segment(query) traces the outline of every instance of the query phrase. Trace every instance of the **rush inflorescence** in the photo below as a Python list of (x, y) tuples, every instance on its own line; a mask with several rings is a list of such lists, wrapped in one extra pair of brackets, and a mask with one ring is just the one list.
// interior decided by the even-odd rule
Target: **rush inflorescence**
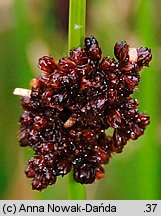
[[(36, 154), (28, 161), (25, 172), (27, 177), (32, 179), (32, 189), (41, 190), (55, 183), (58, 175), (64, 176), (69, 173), (73, 168), (73, 176), (76, 182), (83, 184), (91, 184), (97, 179), (104, 178), (104, 169), (101, 165), (108, 164), (112, 153), (121, 153), (124, 147), (129, 139), (135, 140), (144, 133), (145, 128), (149, 123), (149, 116), (143, 113), (138, 112), (138, 101), (130, 96), (135, 91), (140, 79), (140, 71), (144, 66), (148, 66), (152, 57), (151, 50), (145, 47), (141, 47), (136, 49), (129, 48), (129, 46), (125, 41), (116, 43), (114, 47), (114, 52), (116, 59), (108, 57), (102, 58), (102, 51), (97, 41), (94, 36), (87, 36), (84, 41), (84, 48), (79, 47), (70, 51), (70, 56), (61, 58), (57, 63), (52, 56), (44, 56), (40, 58), (38, 64), (43, 73), (37, 78), (32, 79), (30, 83), (31, 87), (30, 94), (22, 97), (21, 104), (24, 110), (23, 114), (20, 117), (20, 128), (19, 142), (22, 147), (30, 146)], [(108, 131), (109, 127), (113, 129), (113, 134), (109, 136)]]

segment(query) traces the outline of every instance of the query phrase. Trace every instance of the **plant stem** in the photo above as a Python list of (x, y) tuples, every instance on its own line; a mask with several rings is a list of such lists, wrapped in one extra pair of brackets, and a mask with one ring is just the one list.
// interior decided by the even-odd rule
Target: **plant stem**
[(30, 80), (33, 74), (32, 73), (26, 52), (27, 47), (29, 42), (32, 37), (32, 33), (28, 19), (28, 17), (26, 7), (26, 3), (28, 2), (16, 0), (14, 1), (14, 5), (15, 25), (15, 29), (14, 44), (15, 48), (17, 51), (17, 53), (15, 57), (15, 61), (18, 61), (19, 68), (18, 69), (17, 79), (20, 84), (26, 87), (28, 87), (29, 80)]
[[(85, 34), (86, 13), (86, 0), (70, 0), (69, 11), (69, 21), (68, 40), (68, 51), (70, 51), (70, 50), (83, 45), (83, 41)], [(70, 175), (69, 173), (68, 184), (68, 199), (73, 200), (82, 200), (86, 199), (86, 193), (85, 186), (80, 184), (76, 183), (73, 178), (73, 173), (71, 173)]]
[[(147, 131), (143, 137), (144, 154), (143, 154), (142, 158), (138, 159), (138, 163), (136, 165), (138, 168), (140, 174), (138, 177), (138, 181), (139, 195), (138, 199), (159, 199), (160, 194), (158, 190), (158, 186), (160, 182), (160, 177), (158, 174), (160, 169), (159, 165), (160, 156), (159, 147), (159, 143), (156, 136), (156, 130), (158, 122), (158, 115), (159, 111), (158, 107), (159, 91), (158, 87), (159, 87), (157, 65), (157, 61), (154, 57), (147, 72), (145, 71), (141, 81), (140, 90), (141, 94), (140, 95), (142, 103), (141, 103), (140, 107), (144, 110), (150, 115), (151, 119), (151, 123), (148, 127)], [(156, 31), (154, 23), (156, 18), (154, 17), (155, 11), (154, 3), (149, 0), (139, 0), (140, 7), (137, 14), (138, 32), (139, 38), (142, 42), (146, 43), (147, 46), (152, 48), (152, 52), (153, 56), (157, 57), (156, 48), (156, 40), (155, 36)], [(151, 157), (147, 157), (148, 154)], [(144, 169), (141, 168), (144, 167)]]
[(83, 45), (83, 41), (85, 33), (86, 14), (86, 0), (70, 0), (69, 11), (69, 22), (68, 39), (68, 48), (69, 52), (70, 50)]

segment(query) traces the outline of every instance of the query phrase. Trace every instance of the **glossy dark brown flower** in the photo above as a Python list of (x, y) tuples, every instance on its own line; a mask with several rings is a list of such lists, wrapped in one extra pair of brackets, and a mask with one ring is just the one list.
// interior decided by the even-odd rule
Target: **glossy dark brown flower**
[[(74, 180), (82, 184), (91, 184), (97, 179), (103, 178), (105, 174), (102, 165), (109, 163), (112, 153), (120, 153), (123, 149), (129, 139), (135, 140), (144, 133), (146, 127), (150, 121), (148, 115), (138, 112), (138, 101), (130, 96), (136, 89), (140, 80), (140, 76), (139, 72), (144, 66), (148, 66), (152, 57), (150, 49), (143, 47), (135, 49), (131, 49), (125, 41), (116, 43), (114, 47), (114, 53), (117, 60), (108, 56), (103, 58), (101, 49), (97, 41), (94, 36), (87, 36), (84, 41), (84, 48), (79, 47), (70, 51), (70, 57), (64, 57), (57, 62), (50, 56), (44, 56), (38, 60), (39, 67), (43, 72), (39, 77), (31, 80), (30, 84), (32, 88), (30, 96), (26, 96), (22, 97), (21, 104), (24, 111), (20, 117), (20, 124), (21, 126), (19, 138), (20, 145), (23, 147), (28, 146), (34, 150), (35, 154), (28, 162), (25, 172), (27, 177), (32, 179), (32, 189), (41, 190), (55, 183), (58, 175), (67, 175), (73, 168)], [(108, 128), (114, 129), (112, 136), (108, 135)]]

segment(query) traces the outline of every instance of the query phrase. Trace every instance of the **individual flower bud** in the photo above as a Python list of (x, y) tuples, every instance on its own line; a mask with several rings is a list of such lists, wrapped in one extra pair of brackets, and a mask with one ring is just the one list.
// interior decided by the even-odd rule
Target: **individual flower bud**
[(137, 109), (137, 107), (139, 104), (138, 100), (133, 98), (130, 98), (129, 96), (128, 100), (128, 104), (127, 102), (128, 109)]
[(53, 57), (48, 56), (44, 56), (38, 60), (38, 65), (40, 69), (48, 73), (52, 73), (56, 68), (57, 70), (57, 64), (53, 58)]
[(147, 115), (143, 113), (138, 113), (138, 118), (137, 116), (136, 124), (137, 122), (139, 126), (144, 128), (145, 127), (150, 123), (150, 117)]
[(45, 104), (50, 106), (52, 99), (53, 94), (54, 96), (54, 90), (50, 88), (50, 89), (45, 90), (42, 95), (41, 97), (44, 102), (45, 100)]
[(31, 108), (31, 102), (30, 97), (24, 96), (26, 97), (22, 97), (21, 102), (21, 106), (22, 106), (24, 110), (30, 110)]
[(102, 178), (104, 178), (105, 174), (105, 172), (102, 166), (100, 166), (96, 168), (96, 179), (99, 180)]
[(56, 177), (53, 173), (53, 170), (47, 169), (45, 173), (44, 174), (44, 183), (46, 184), (46, 188), (48, 185), (51, 185), (55, 183), (56, 181)]
[(144, 133), (144, 130), (141, 128), (136, 124), (134, 124), (131, 130), (130, 137), (132, 140), (135, 140)]
[(122, 42), (117, 42), (114, 47), (114, 52), (115, 56), (120, 62), (124, 62), (128, 55), (129, 47), (126, 42), (127, 41), (120, 41)]
[(107, 164), (109, 162), (110, 156), (110, 155), (103, 150), (103, 149), (98, 146), (95, 148), (95, 150), (100, 158), (101, 158), (101, 164)]
[(51, 74), (47, 73), (44, 73), (40, 74), (40, 75), (38, 79), (40, 82), (42, 86), (47, 85), (51, 84), (50, 83), (50, 78)]
[(42, 156), (35, 156), (31, 158), (28, 162), (28, 166), (31, 166), (33, 169), (34, 170), (37, 172), (38, 170), (40, 172), (44, 170), (45, 166), (45, 164), (44, 157)]
[(41, 190), (45, 188), (45, 185), (44, 188), (41, 181), (42, 179), (42, 175), (38, 174), (40, 175), (38, 175), (33, 179), (32, 184), (32, 189), (35, 190)]
[(53, 76), (51, 78), (51, 86), (55, 89), (59, 88), (61, 83), (62, 75), (63, 77), (62, 73), (57, 73), (53, 74)]
[(151, 49), (150, 49), (146, 47), (141, 47), (137, 49), (137, 53), (138, 57), (137, 59), (137, 63), (142, 66), (149, 66), (149, 62), (150, 62), (152, 58)]
[(46, 126), (47, 125), (47, 121), (44, 117), (36, 116), (34, 119), (34, 129), (39, 131), (40, 130)]
[(96, 177), (96, 172), (95, 168), (91, 165), (90, 164), (86, 164), (84, 163), (83, 165), (76, 167), (75, 165), (74, 170), (74, 179), (78, 182), (82, 184), (90, 184), (94, 182)]
[(81, 81), (83, 74), (81, 74), (82, 72), (82, 68), (81, 70), (77, 69), (78, 70), (75, 69), (73, 70), (69, 73), (69, 78), (72, 84), (79, 85), (77, 84)]
[(63, 176), (70, 172), (71, 168), (71, 162), (70, 161), (66, 159), (64, 159), (60, 160), (60, 161), (57, 165), (57, 175), (62, 175)]
[(108, 100), (109, 104), (114, 104), (118, 102), (119, 100), (118, 90), (111, 88), (109, 88), (107, 92), (108, 96)]
[(78, 65), (83, 65), (88, 63), (88, 58), (83, 48), (82, 48), (79, 47), (75, 49), (70, 51), (70, 59), (76, 63)]
[(60, 59), (58, 63), (58, 67), (60, 71), (64, 72), (68, 72), (76, 67), (76, 63), (70, 59), (66, 57), (61, 59)]
[(21, 125), (27, 126), (25, 125), (31, 125), (33, 122), (33, 117), (31, 113), (32, 112), (26, 111), (20, 116), (20, 121)]
[(125, 83), (129, 86), (128, 87), (133, 89), (138, 85), (139, 81), (139, 77), (138, 76), (130, 75), (124, 75), (123, 80), (124, 78)]
[(45, 173), (41, 174), (39, 174), (33, 179), (32, 184), (32, 189), (34, 190), (38, 190), (40, 191), (44, 189), (49, 185), (51, 185), (55, 183), (56, 181), (56, 176), (53, 175), (52, 172), (46, 171)]
[(91, 35), (92, 36), (89, 36), (85, 37), (84, 46), (85, 52), (86, 52), (90, 59), (98, 61), (101, 59), (102, 52), (99, 46), (98, 42), (95, 38), (95, 37)]
[(124, 148), (124, 145), (126, 145), (128, 138), (125, 132), (123, 131), (122, 131), (115, 129), (114, 131), (113, 138), (112, 151), (116, 153), (121, 153), (123, 148)]
[(109, 84), (111, 88), (116, 88), (117, 87), (120, 80), (119, 81), (118, 77), (116, 73), (109, 73), (107, 74), (108, 84)]
[(104, 71), (108, 71), (110, 68), (111, 64), (111, 60), (109, 56), (108, 56), (104, 58), (103, 58), (100, 64), (100, 69)]
[(26, 176), (29, 178), (34, 178), (36, 176), (36, 172), (34, 170), (31, 166), (27, 166), (26, 170), (25, 171)]
[(134, 69), (135, 65), (133, 62), (124, 62), (126, 63), (122, 64), (122, 71), (125, 73), (129, 73)]
[(30, 130), (28, 129), (24, 129), (26, 128), (22, 127), (19, 134), (19, 142), (21, 147), (31, 146), (32, 144), (33, 143), (29, 140), (30, 136)]
[(116, 129), (117, 128), (121, 127), (122, 123), (122, 119), (121, 114), (116, 110), (111, 111), (108, 115), (107, 120), (107, 121), (110, 126), (111, 127)]

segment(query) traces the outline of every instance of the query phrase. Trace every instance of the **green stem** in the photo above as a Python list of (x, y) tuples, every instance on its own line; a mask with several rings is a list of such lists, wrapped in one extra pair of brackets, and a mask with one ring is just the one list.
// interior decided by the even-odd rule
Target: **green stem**
[(70, 50), (83, 45), (83, 41), (85, 33), (86, 14), (86, 0), (70, 0), (69, 11), (69, 23), (68, 40), (68, 50)]
[[(147, 131), (143, 137), (144, 154), (142, 156), (138, 161), (137, 166), (140, 173), (138, 177), (139, 199), (159, 199), (160, 193), (159, 195), (158, 186), (160, 182), (160, 176), (158, 175), (160, 167), (159, 168), (160, 162), (159, 164), (160, 159), (159, 150), (159, 142), (156, 136), (156, 130), (158, 122), (158, 114), (159, 112), (158, 107), (159, 91), (158, 87), (159, 85), (158, 79), (157, 62), (155, 58), (157, 56), (156, 49), (156, 40), (155, 36), (156, 31), (154, 23), (155, 19), (154, 15), (155, 13), (154, 2), (147, 0), (139, 0), (140, 6), (136, 21), (138, 25), (138, 33), (139, 37), (142, 42), (146, 43), (147, 47), (151, 47), (152, 49), (153, 58), (147, 71), (144, 70), (141, 83), (140, 90), (141, 103), (140, 107), (144, 110), (150, 115), (151, 119), (151, 124), (148, 126)], [(147, 156), (150, 155), (150, 157)], [(141, 168), (144, 167), (144, 169)]]
[(17, 51), (15, 58), (17, 58), (17, 61), (19, 66), (17, 75), (17, 79), (21, 85), (27, 88), (28, 88), (29, 84), (29, 80), (31, 79), (32, 75), (32, 71), (30, 67), (26, 52), (28, 44), (31, 39), (32, 35), (32, 33), (28, 19), (28, 17), (26, 7), (26, 2), (24, 1), (15, 0), (14, 2), (14, 6), (15, 24), (15, 35), (14, 40), (15, 38), (15, 48)]
[[(70, 50), (83, 45), (83, 40), (85, 35), (85, 31), (86, 13), (86, 0), (70, 0), (69, 11), (69, 22), (68, 41), (68, 51), (70, 51)], [(82, 200), (86, 199), (86, 193), (85, 186), (83, 185), (81, 185), (75, 182), (73, 178), (73, 173), (71, 173), (70, 175), (69, 173), (68, 184), (68, 199), (73, 200)]]

